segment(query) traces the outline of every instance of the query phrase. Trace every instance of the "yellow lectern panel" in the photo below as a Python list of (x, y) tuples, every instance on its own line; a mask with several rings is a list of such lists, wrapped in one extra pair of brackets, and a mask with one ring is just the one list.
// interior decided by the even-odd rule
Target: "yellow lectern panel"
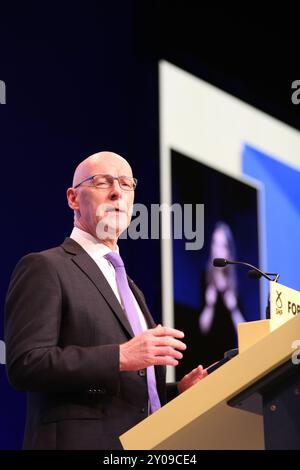
[(167, 404), (158, 411), (121, 436), (120, 439), (124, 449), (244, 449), (264, 449), (263, 422), (263, 417), (246, 411), (233, 408), (226, 404), (229, 400), (283, 363), (287, 361), (294, 351), (291, 344), (300, 337), (300, 315), (298, 315), (259, 340), (194, 386)]

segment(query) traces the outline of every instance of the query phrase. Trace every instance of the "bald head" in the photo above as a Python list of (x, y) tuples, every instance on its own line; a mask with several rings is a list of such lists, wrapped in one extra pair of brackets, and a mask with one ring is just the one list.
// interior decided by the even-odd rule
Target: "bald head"
[(121, 175), (132, 176), (132, 172), (131, 168), (129, 164), (124, 158), (117, 154), (112, 152), (107, 151), (103, 151), (94, 154), (88, 157), (79, 164), (75, 170), (73, 178), (73, 187), (74, 187), (86, 178), (95, 174), (102, 173), (111, 173), (106, 170), (108, 168), (112, 168), (116, 170), (116, 175)]

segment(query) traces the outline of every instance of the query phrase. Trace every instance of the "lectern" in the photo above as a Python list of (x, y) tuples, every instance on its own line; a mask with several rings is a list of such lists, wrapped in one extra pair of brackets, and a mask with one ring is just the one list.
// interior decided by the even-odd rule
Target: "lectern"
[[(239, 330), (239, 354), (213, 372), (207, 377), (170, 402), (120, 437), (123, 447), (128, 450), (197, 449), (300, 449), (300, 367), (297, 363), (300, 358), (300, 315), (297, 315), (273, 329), (272, 319), (241, 324)], [(295, 348), (298, 343), (299, 355)]]

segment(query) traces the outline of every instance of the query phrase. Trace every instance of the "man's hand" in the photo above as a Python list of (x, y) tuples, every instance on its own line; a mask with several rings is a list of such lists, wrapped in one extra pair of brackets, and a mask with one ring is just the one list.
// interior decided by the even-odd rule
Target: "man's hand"
[(185, 391), (193, 385), (194, 385), (208, 375), (207, 371), (200, 365), (198, 367), (194, 369), (189, 373), (185, 375), (177, 385), (178, 391), (179, 394), (184, 392)]
[(184, 333), (175, 329), (159, 325), (155, 328), (146, 330), (141, 334), (136, 336), (129, 341), (120, 345), (120, 371), (132, 371), (142, 369), (152, 365), (178, 365), (178, 360), (184, 357), (180, 351), (186, 350), (186, 345), (181, 341), (175, 338), (184, 338)]

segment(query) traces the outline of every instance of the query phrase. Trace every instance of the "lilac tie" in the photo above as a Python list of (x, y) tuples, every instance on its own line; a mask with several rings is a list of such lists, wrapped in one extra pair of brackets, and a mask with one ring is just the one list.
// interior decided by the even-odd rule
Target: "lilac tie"
[[(104, 256), (115, 268), (116, 276), (116, 280), (120, 296), (121, 297), (126, 314), (132, 329), (135, 336), (143, 332), (140, 322), (136, 306), (134, 302), (133, 295), (128, 283), (126, 272), (123, 261), (119, 254), (115, 252), (110, 252)], [(147, 383), (149, 400), (152, 413), (158, 410), (161, 406), (157, 390), (155, 376), (155, 371), (154, 366), (149, 366), (147, 369)]]

